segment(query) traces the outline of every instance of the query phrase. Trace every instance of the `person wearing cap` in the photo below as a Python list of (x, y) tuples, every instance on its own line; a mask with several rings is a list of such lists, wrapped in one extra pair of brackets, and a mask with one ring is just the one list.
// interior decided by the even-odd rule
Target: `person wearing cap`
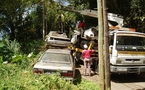
[(83, 73), (86, 77), (87, 68), (88, 70), (89, 76), (91, 76), (91, 55), (94, 51), (95, 53), (95, 50), (88, 50), (88, 47), (85, 43), (84, 48), (83, 52), (82, 50), (82, 55), (84, 59), (84, 71), (83, 72), (85, 73)]

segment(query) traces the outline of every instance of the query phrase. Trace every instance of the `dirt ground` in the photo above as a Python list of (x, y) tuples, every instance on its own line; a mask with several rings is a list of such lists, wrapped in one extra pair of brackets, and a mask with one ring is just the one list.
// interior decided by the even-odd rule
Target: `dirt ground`
[[(111, 90), (145, 90), (145, 77), (137, 74), (127, 74), (123, 75), (115, 74), (117, 75), (112, 75), (110, 76), (111, 82)], [(77, 64), (76, 69), (77, 73), (79, 73), (80, 77), (81, 78), (85, 79), (89, 81), (91, 81), (97, 84), (99, 84), (99, 76), (98, 74), (93, 72), (92, 70), (91, 74), (92, 72), (92, 76), (83, 76), (83, 64), (81, 63), (82, 64)]]
[(87, 76), (89, 75), (85, 76), (83, 74), (83, 66), (84, 68), (82, 60), (80, 63), (76, 65), (76, 71), (77, 75), (81, 75), (79, 77), (87, 80), (92, 81), (95, 83), (99, 83), (99, 79), (98, 74), (92, 71), (91, 72), (91, 76)]
[(84, 76), (83, 73), (83, 65), (81, 64), (76, 67), (77, 72), (79, 72), (82, 78), (88, 80), (90, 80), (96, 83), (100, 83), (98, 81), (99, 79), (98, 74), (93, 72), (92, 70), (91, 73), (93, 75), (89, 76)]

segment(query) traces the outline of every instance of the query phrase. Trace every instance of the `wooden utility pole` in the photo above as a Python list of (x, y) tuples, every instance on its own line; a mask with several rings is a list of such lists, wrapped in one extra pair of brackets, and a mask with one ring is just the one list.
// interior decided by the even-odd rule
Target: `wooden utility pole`
[(110, 65), (109, 50), (109, 43), (108, 45), (109, 41), (109, 31), (108, 24), (107, 11), (106, 4), (106, 0), (103, 0), (102, 4), (103, 6), (103, 12), (104, 26), (104, 57), (105, 71), (105, 90), (111, 90), (110, 77)]
[(108, 23), (107, 15), (106, 0), (97, 0), (98, 12), (98, 21), (99, 33), (98, 42), (99, 43), (98, 46), (99, 53), (98, 51), (99, 57), (99, 76), (100, 90), (111, 90), (110, 79), (110, 64), (108, 63), (110, 63), (109, 59), (110, 61), (109, 56), (109, 43), (108, 45), (109, 39)]
[(45, 35), (46, 31), (45, 33), (46, 29), (46, 12), (45, 7), (46, 9), (45, 5), (45, 1), (43, 1), (43, 41), (45, 39)]
[(47, 19), (47, 11), (46, 4), (46, 0), (43, 0), (42, 4), (43, 2), (43, 40), (45, 40), (45, 37), (48, 32)]
[(103, 11), (102, 7), (103, 9), (102, 4), (102, 0), (97, 0), (98, 12), (98, 26), (99, 30), (98, 41), (98, 47), (99, 61), (99, 78), (100, 90), (105, 90), (105, 86), (104, 75), (105, 77), (104, 72), (104, 57), (103, 50), (103, 46), (104, 40), (103, 42), (104, 34), (104, 28), (103, 24), (104, 26), (103, 19)]

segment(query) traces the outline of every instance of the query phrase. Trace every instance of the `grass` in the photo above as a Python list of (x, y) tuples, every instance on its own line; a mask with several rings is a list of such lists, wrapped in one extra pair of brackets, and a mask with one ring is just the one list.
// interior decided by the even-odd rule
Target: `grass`
[(67, 81), (63, 78), (58, 76), (53, 75), (41, 74), (34, 74), (31, 66), (29, 66), (25, 68), (21, 68), (20, 64), (19, 66), (15, 64), (1, 64), (0, 67), (0, 90), (99, 90), (98, 85), (90, 81), (88, 81), (81, 79), (77, 80), (73, 83), (69, 81)]

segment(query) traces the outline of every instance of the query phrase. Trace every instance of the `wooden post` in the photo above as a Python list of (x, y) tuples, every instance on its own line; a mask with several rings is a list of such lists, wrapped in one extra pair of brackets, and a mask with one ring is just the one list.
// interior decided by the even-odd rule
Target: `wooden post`
[(110, 65), (109, 50), (109, 43), (108, 45), (109, 41), (109, 33), (108, 28), (109, 30), (108, 25), (107, 11), (106, 4), (106, 0), (103, 0), (102, 4), (103, 6), (103, 12), (104, 26), (104, 57), (105, 71), (105, 90), (111, 90), (110, 77)]
[(103, 23), (104, 25), (103, 20), (103, 11), (102, 7), (103, 9), (102, 4), (102, 0), (97, 0), (98, 12), (98, 25), (99, 29), (98, 42), (98, 47), (99, 61), (99, 78), (100, 90), (105, 90), (105, 86), (104, 75), (105, 77), (104, 72), (104, 59), (103, 48), (103, 44), (104, 40), (103, 42), (104, 34), (104, 30)]
[(45, 0), (43, 2), (43, 40), (45, 40), (46, 28), (46, 9), (45, 4)]

